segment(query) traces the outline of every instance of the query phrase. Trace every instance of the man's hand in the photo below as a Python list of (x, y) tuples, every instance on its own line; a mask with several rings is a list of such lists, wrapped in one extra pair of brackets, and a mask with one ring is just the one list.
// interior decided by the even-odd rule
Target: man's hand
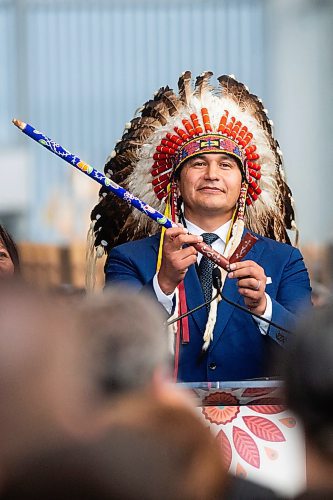
[(266, 309), (267, 301), (265, 293), (266, 283), (266, 276), (263, 268), (253, 261), (247, 260), (249, 261), (242, 261), (231, 264), (230, 267), (231, 271), (228, 275), (229, 278), (236, 278), (238, 281), (238, 292), (244, 297), (244, 301), (249, 310), (260, 315), (264, 314)]
[[(168, 295), (173, 293), (178, 284), (183, 280), (189, 266), (195, 263), (197, 259), (197, 250), (191, 245), (203, 241), (202, 237), (188, 234), (188, 230), (181, 225), (178, 227), (167, 229), (164, 236), (161, 267), (157, 276), (159, 285), (162, 291)], [(183, 247), (185, 244), (190, 246)]]

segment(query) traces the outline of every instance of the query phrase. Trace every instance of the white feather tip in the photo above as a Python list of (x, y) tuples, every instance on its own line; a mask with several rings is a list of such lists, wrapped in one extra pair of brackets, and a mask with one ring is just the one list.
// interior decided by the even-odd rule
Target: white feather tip
[(96, 254), (97, 258), (101, 258), (104, 254), (104, 247), (101, 245), (100, 245), (96, 247)]

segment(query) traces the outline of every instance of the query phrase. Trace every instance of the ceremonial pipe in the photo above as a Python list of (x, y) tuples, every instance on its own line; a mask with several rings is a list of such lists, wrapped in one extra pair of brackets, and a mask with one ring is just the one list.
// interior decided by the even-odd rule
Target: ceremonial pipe
[[(17, 119), (13, 119), (13, 123), (24, 133), (53, 153), (61, 158), (93, 179), (114, 194), (142, 212), (159, 224), (167, 228), (176, 227), (176, 224), (169, 219), (163, 214), (159, 212), (110, 179), (105, 176), (100, 172), (74, 155), (33, 127)], [(197, 250), (225, 270), (229, 271), (229, 260), (203, 242), (192, 244)], [(245, 247), (249, 248), (249, 242)]]

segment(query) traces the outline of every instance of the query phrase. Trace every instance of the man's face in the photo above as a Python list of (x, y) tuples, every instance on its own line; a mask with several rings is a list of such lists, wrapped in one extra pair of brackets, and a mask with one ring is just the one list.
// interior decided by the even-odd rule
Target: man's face
[(241, 172), (236, 160), (227, 154), (221, 153), (210, 153), (198, 156), (188, 160), (182, 168), (178, 185), (184, 204), (186, 218), (195, 221), (197, 217), (214, 216), (221, 215), (221, 222), (225, 222), (231, 218), (239, 197), (242, 180)]

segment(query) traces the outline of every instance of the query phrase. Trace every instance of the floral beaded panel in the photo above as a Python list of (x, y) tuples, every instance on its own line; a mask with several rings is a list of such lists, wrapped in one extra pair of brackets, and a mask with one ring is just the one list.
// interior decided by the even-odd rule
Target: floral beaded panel
[(278, 381), (248, 382), (243, 381), (231, 383), (216, 382), (196, 384), (182, 384), (193, 392), (198, 405), (198, 411), (218, 441), (222, 451), (226, 467), (231, 473), (263, 484), (271, 488), (281, 495), (294, 496), (305, 487), (305, 452), (303, 434), (299, 422), (283, 403), (282, 394), (282, 383)]

